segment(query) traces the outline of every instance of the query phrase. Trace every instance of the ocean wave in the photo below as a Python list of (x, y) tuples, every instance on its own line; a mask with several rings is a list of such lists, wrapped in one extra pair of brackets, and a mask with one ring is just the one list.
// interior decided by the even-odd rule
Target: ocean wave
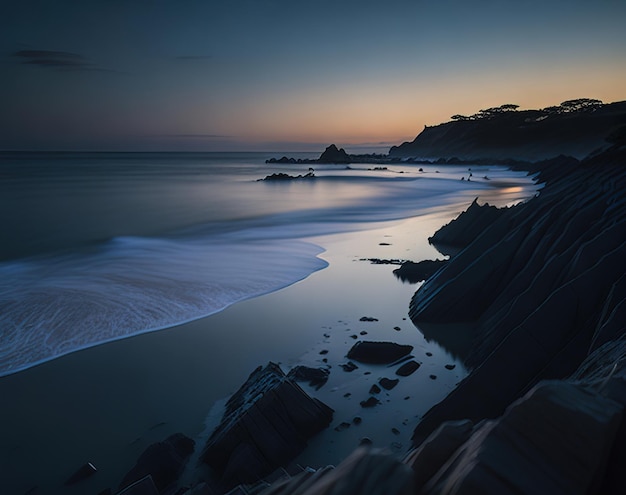
[(318, 245), (294, 240), (237, 242), (230, 244), (227, 240), (187, 239), (167, 239), (124, 237), (115, 239), (88, 252), (34, 258), (0, 263), (0, 333), (3, 345), (0, 349), (0, 376), (12, 373), (65, 354), (101, 343), (168, 327), (215, 313), (236, 302), (285, 287), (326, 266), (326, 262), (315, 256), (323, 251)]

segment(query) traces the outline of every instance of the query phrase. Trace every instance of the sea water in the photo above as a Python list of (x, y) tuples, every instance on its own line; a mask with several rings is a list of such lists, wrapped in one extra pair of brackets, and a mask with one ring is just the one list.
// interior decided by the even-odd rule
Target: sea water
[[(273, 154), (257, 153), (1, 153), (0, 158), (0, 219), (3, 237), (0, 246), (0, 377), (77, 350), (149, 331), (175, 326), (219, 311), (236, 302), (283, 288), (327, 266), (318, 256), (324, 248), (310, 241), (314, 237), (369, 228), (372, 223), (410, 218), (471, 201), (474, 197), (503, 206), (531, 197), (536, 186), (526, 174), (495, 165), (490, 167), (429, 166), (400, 163), (383, 168), (365, 164), (340, 165), (264, 164)], [(315, 170), (315, 179), (287, 181), (257, 181), (270, 173), (306, 174), (311, 165)], [(313, 158), (316, 154), (297, 154), (303, 158)]]

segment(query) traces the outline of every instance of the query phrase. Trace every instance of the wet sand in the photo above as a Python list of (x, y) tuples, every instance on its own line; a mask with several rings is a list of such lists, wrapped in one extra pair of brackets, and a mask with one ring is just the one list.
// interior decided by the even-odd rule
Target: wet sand
[[(242, 384), (253, 369), (271, 360), (280, 363), (285, 371), (297, 364), (321, 365), (324, 358), (331, 367), (330, 381), (318, 391), (303, 387), (336, 410), (332, 426), (315, 438), (297, 461), (314, 466), (338, 462), (354, 448), (362, 436), (370, 437), (376, 445), (400, 452), (407, 448), (409, 436), (420, 415), (450, 392), (466, 373), (458, 359), (434, 342), (428, 342), (407, 317), (409, 301), (417, 286), (403, 283), (392, 274), (395, 265), (374, 265), (361, 258), (433, 259), (441, 256), (427, 242), (427, 237), (459, 213), (457, 206), (412, 219), (368, 226), (367, 230), (309, 239), (327, 249), (320, 257), (328, 261), (330, 266), (285, 289), (233, 305), (222, 312), (191, 323), (82, 350), (13, 375), (0, 378), (0, 394), (3, 406), (0, 410), (0, 484), (6, 492), (19, 494), (38, 487), (33, 493), (65, 494), (96, 493), (110, 486), (114, 490), (146, 446), (179, 431), (197, 440), (199, 449), (209, 432), (205, 424), (216, 402), (228, 396)], [(382, 366), (362, 365), (350, 374), (337, 366), (347, 360), (344, 356), (357, 339), (394, 341), (414, 345), (413, 355), (423, 365), (412, 377), (401, 378), (398, 387), (380, 394), (381, 405), (366, 411), (358, 403), (367, 397), (370, 386), (383, 376), (394, 378), (393, 371)], [(92, 462), (99, 470), (89, 481), (65, 488), (62, 483), (84, 462)], [(363, 418), (362, 424), (338, 432), (333, 428), (357, 415)], [(376, 322), (360, 322), (362, 316), (376, 317)], [(444, 369), (446, 364), (455, 366), (453, 370)]]

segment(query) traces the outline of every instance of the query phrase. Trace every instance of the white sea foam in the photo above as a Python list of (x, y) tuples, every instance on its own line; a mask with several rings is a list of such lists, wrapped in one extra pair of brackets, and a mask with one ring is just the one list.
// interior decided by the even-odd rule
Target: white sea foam
[(3, 341), (0, 350), (0, 375), (7, 374), (88, 346), (171, 326), (216, 312), (235, 302), (284, 287), (327, 265), (315, 256), (323, 250), (313, 244), (291, 240), (278, 242), (264, 241), (229, 243), (223, 240), (209, 243), (199, 240), (172, 240), (128, 237), (116, 239), (97, 250), (79, 255), (34, 258), (17, 262), (0, 263), (0, 325)]

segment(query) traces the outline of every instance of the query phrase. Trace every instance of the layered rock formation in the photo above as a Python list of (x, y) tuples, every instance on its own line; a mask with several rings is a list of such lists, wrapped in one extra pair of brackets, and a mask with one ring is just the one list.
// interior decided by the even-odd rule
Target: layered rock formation
[(599, 158), (583, 161), (574, 168), (564, 165), (558, 174), (551, 162), (549, 185), (538, 197), (510, 210), (484, 230), (475, 233), (476, 238), (418, 291), (411, 302), (410, 315), (419, 328), (420, 322), (474, 322), (475, 336), (466, 363), (473, 371), (446, 399), (429, 411), (415, 431), (414, 442), (418, 443), (444, 420), (468, 418), (475, 422), (500, 415), (509, 404), (522, 395), (541, 379), (564, 377), (573, 372), (595, 347), (622, 334), (626, 328), (616, 315), (623, 315), (625, 300), (623, 275), (626, 271), (626, 202), (623, 191), (626, 186), (626, 151), (614, 149)]
[(277, 364), (271, 362), (264, 367), (257, 368), (243, 385), (229, 400), (222, 420), (207, 442), (200, 459), (220, 474), (223, 485), (227, 487), (242, 483), (254, 482), (286, 463), (303, 450), (308, 439), (330, 424), (334, 411), (318, 400), (310, 397), (291, 379), (286, 376)]

